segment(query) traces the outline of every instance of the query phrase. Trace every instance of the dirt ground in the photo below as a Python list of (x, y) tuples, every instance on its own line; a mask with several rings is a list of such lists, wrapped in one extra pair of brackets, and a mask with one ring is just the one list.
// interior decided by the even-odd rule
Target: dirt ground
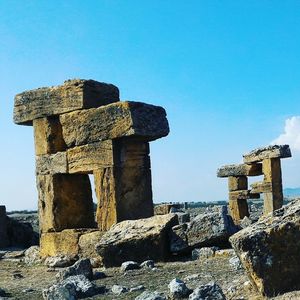
[[(207, 259), (194, 261), (189, 260), (185, 261), (164, 263), (156, 263), (156, 270), (144, 269), (130, 271), (124, 274), (120, 273), (119, 268), (99, 269), (93, 269), (96, 271), (104, 271), (108, 278), (93, 280), (97, 286), (105, 286), (108, 291), (115, 284), (121, 285), (128, 288), (135, 287), (142, 284), (147, 290), (154, 291), (158, 291), (167, 294), (169, 282), (175, 278), (182, 279), (190, 289), (215, 280), (222, 288), (227, 299), (251, 299), (258, 300), (263, 298), (259, 296), (251, 286), (247, 277), (242, 270), (235, 270), (229, 263), (229, 257), (215, 257)], [(0, 287), (10, 294), (8, 299), (32, 300), (37, 299), (42, 299), (42, 290), (56, 282), (55, 277), (58, 270), (50, 271), (46, 266), (42, 265), (28, 266), (17, 260), (0, 260)], [(142, 291), (130, 292), (117, 296), (110, 292), (85, 299), (135, 299)]]

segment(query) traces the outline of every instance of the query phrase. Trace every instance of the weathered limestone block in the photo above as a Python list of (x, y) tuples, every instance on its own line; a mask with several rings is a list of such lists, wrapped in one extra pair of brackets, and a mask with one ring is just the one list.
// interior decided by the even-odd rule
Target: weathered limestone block
[(54, 232), (42, 233), (40, 239), (40, 253), (41, 257), (55, 256), (62, 255), (74, 256), (80, 254), (80, 250), (79, 241), (81, 236), (85, 234), (89, 234), (90, 233), (95, 232), (96, 229), (67, 229), (60, 232)]
[(230, 199), (229, 197), (229, 207), (230, 215), (236, 225), (239, 225), (241, 221), (245, 216), (249, 217), (249, 213), (247, 199), (238, 199), (240, 198), (234, 199)]
[(92, 194), (88, 175), (82, 175), (57, 174), (53, 175), (37, 175), (37, 185), (39, 197), (39, 211), (40, 229), (43, 234), (45, 232), (60, 231), (64, 229), (83, 228), (90, 228), (94, 227), (94, 220)]
[(181, 208), (180, 204), (164, 203), (165, 204), (155, 205), (154, 208), (154, 214), (157, 215), (161, 215), (170, 213), (170, 211), (172, 208), (179, 209)]
[(300, 200), (297, 200), (268, 215), (261, 219), (256, 223), (240, 231), (231, 237), (230, 241), (236, 253), (240, 259), (251, 281), (263, 295), (270, 297), (290, 291), (300, 289), (300, 280), (299, 282), (300, 267), (299, 263), (300, 259)]
[(96, 244), (100, 241), (105, 232), (102, 232), (98, 230), (91, 232), (86, 232), (80, 236), (79, 241), (79, 253), (80, 257), (93, 258), (98, 258), (99, 256), (95, 248)]
[(99, 229), (103, 231), (107, 230), (114, 224), (121, 221), (138, 219), (153, 216), (153, 207), (149, 150), (149, 143), (128, 139), (121, 139), (114, 142), (113, 153), (114, 166), (101, 169), (94, 171), (95, 186), (98, 203), (96, 215), (96, 219)]
[(169, 232), (173, 226), (178, 224), (177, 215), (169, 214), (144, 219), (124, 221), (114, 225), (105, 233), (100, 241), (96, 246), (96, 252), (102, 257), (102, 261), (105, 267), (119, 266), (126, 261), (135, 261), (139, 263), (151, 259), (157, 261), (164, 261), (170, 256), (170, 249)]
[(35, 151), (36, 155), (51, 154), (58, 152), (65, 151), (66, 149), (66, 145), (63, 139), (62, 132), (62, 128), (58, 117), (46, 117), (33, 120), (34, 134), (35, 147)]
[(90, 80), (75, 79), (65, 81), (63, 85), (52, 87), (46, 87), (24, 92), (17, 95), (16, 94), (14, 108), (14, 122), (17, 124), (31, 125), (33, 120), (44, 117), (51, 116), (86, 108), (98, 107), (104, 105), (114, 102), (119, 101), (119, 91), (117, 87), (113, 85)]
[(260, 198), (260, 194), (255, 193), (251, 193), (251, 191), (249, 190), (237, 190), (239, 191), (235, 191), (229, 192), (229, 199), (233, 200), (242, 199), (244, 200), (249, 199), (258, 199)]
[(187, 231), (188, 243), (190, 247), (201, 247), (218, 246), (223, 247), (228, 244), (228, 238), (238, 230), (234, 224), (231, 217), (228, 214), (226, 206), (223, 206), (220, 211), (213, 212), (209, 212), (199, 215), (192, 220), (189, 224)]
[(228, 165), (222, 166), (222, 167), (218, 169), (217, 174), (218, 177), (241, 176), (257, 176), (262, 175), (262, 165), (258, 163), (254, 163), (256, 164), (242, 164)]
[(261, 161), (265, 159), (276, 158), (286, 158), (291, 157), (291, 152), (289, 146), (290, 145), (271, 145), (273, 146), (269, 146), (261, 148), (256, 149), (247, 154), (243, 155), (244, 163), (248, 164), (249, 163), (253, 163)]
[(243, 190), (247, 190), (248, 186), (248, 180), (246, 176), (239, 176), (233, 177), (235, 176), (229, 176), (228, 179), (228, 188), (230, 192), (233, 191)]
[(97, 142), (103, 140), (113, 139), (132, 136), (138, 137), (142, 140), (147, 141), (155, 140), (169, 134), (169, 128), (165, 110), (161, 107), (138, 102), (118, 102), (106, 106), (93, 109), (77, 111), (61, 115), (60, 118), (63, 130), (63, 136), (66, 143), (69, 147), (82, 145)]
[(36, 174), (38, 175), (59, 174), (64, 174), (68, 173), (67, 154), (66, 152), (58, 152), (54, 154), (48, 154), (36, 156)]
[(6, 210), (5, 206), (0, 206), (0, 248), (7, 247), (9, 243), (9, 242), (7, 234), (7, 221)]
[(282, 181), (281, 168), (281, 163), (279, 158), (273, 158), (271, 159), (264, 159), (263, 162), (264, 182), (272, 185), (271, 191), (269, 192), (266, 191), (264, 194), (264, 214), (266, 214), (282, 207), (283, 201)]
[(271, 182), (257, 182), (252, 184), (251, 185), (251, 193), (265, 193), (272, 192), (272, 186)]
[(82, 146), (75, 147), (67, 150), (68, 165), (68, 169), (70, 174), (75, 173), (92, 174), (94, 170), (108, 167), (112, 166), (114, 162), (113, 155), (113, 142), (114, 141), (110, 140), (89, 144)]

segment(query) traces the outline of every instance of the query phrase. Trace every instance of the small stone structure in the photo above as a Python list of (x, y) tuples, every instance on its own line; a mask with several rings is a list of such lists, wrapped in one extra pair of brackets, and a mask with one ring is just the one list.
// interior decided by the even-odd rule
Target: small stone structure
[[(169, 128), (165, 110), (161, 107), (138, 102), (119, 102), (119, 91), (116, 86), (91, 80), (66, 80), (62, 86), (41, 88), (16, 95), (14, 110), (14, 123), (24, 125), (33, 125), (34, 133), (36, 160), (36, 175), (39, 198), (39, 212), (41, 239), (41, 252), (46, 255), (47, 251), (43, 252), (43, 245), (53, 249), (54, 241), (64, 239), (62, 232), (70, 229), (95, 228), (97, 223), (99, 231), (106, 231), (114, 224), (123, 220), (138, 219), (153, 216), (153, 209), (149, 147), (149, 142), (168, 135)], [(96, 224), (94, 219), (92, 193), (88, 174), (93, 174), (97, 199)], [(73, 240), (78, 241), (80, 234), (75, 229)], [(56, 233), (60, 238), (53, 237)]]
[[(260, 198), (260, 194), (263, 193), (264, 197), (264, 214), (266, 214), (280, 208), (283, 203), (281, 164), (280, 159), (291, 157), (291, 152), (288, 145), (274, 145), (256, 149), (247, 154), (243, 155), (244, 164), (226, 165), (218, 169), (217, 174), (218, 177), (228, 177), (229, 203), (230, 213), (235, 223), (238, 224), (245, 216), (249, 216), (247, 201), (247, 199), (251, 199)], [(250, 189), (248, 189), (248, 176), (258, 176), (263, 174), (264, 178), (263, 181), (252, 184)]]

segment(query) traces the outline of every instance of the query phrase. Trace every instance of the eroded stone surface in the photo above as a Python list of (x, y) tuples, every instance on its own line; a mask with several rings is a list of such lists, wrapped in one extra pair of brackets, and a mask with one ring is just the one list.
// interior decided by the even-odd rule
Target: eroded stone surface
[(262, 175), (262, 165), (260, 164), (235, 164), (231, 165), (225, 165), (218, 169), (217, 174), (218, 177), (240, 176), (255, 176)]
[(155, 216), (150, 218), (135, 220), (124, 221), (112, 226), (109, 231), (105, 233), (100, 241), (96, 246), (97, 253), (102, 257), (104, 265), (108, 267), (113, 266), (120, 266), (125, 261), (133, 260), (140, 263), (148, 259), (152, 259), (156, 261), (165, 260), (170, 255), (169, 244), (169, 232), (174, 225), (178, 224), (177, 215), (169, 215)]
[(66, 143), (69, 147), (82, 145), (105, 140), (133, 136), (138, 137), (145, 141), (151, 141), (166, 136), (169, 132), (169, 128), (165, 110), (161, 107), (138, 102), (118, 102), (106, 106), (93, 109), (77, 111), (61, 115), (60, 118), (63, 130), (63, 136)]
[(271, 145), (273, 146), (269, 146), (256, 149), (247, 154), (243, 155), (244, 163), (252, 163), (261, 161), (265, 159), (276, 158), (286, 158), (291, 157), (291, 152), (289, 146), (290, 145)]
[(245, 268), (251, 281), (263, 295), (272, 296), (300, 288), (299, 280), (300, 240), (300, 199), (288, 205), (261, 219), (256, 223), (242, 230), (234, 235), (230, 239), (231, 243)]
[(104, 105), (114, 102), (119, 101), (119, 89), (113, 85), (99, 82), (92, 80), (75, 79), (65, 81), (63, 85), (52, 87), (41, 88), (29, 91), (26, 91), (15, 96), (14, 111), (14, 122), (17, 124), (32, 124), (32, 120), (44, 117), (56, 115), (84, 108), (98, 107)]

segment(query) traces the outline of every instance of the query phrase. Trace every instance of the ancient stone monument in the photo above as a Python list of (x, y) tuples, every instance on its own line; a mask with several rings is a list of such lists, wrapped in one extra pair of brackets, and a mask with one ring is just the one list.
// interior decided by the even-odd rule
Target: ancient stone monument
[[(169, 128), (165, 110), (161, 107), (138, 102), (119, 102), (119, 91), (116, 86), (91, 80), (67, 80), (63, 85), (24, 92), (15, 96), (14, 117), (14, 123), (24, 125), (33, 125), (34, 133), (36, 160), (36, 175), (39, 198), (39, 214), (41, 237), (41, 249), (43, 253), (43, 245), (49, 244), (49, 240), (64, 240), (62, 232), (71, 229), (95, 228), (97, 223), (99, 231), (106, 231), (114, 224), (123, 220), (137, 219), (153, 216), (153, 209), (150, 160), (149, 153), (149, 142), (168, 135)], [(91, 187), (88, 174), (93, 174), (97, 198), (96, 221), (94, 217)], [(74, 235), (78, 242), (78, 230), (74, 230)]]
[[(264, 214), (266, 214), (280, 208), (283, 203), (281, 164), (280, 159), (291, 157), (291, 152), (288, 145), (274, 145), (256, 149), (247, 154), (243, 155), (244, 164), (226, 165), (218, 169), (217, 174), (218, 177), (228, 177), (229, 199), (230, 214), (237, 225), (245, 216), (249, 216), (247, 201), (247, 199), (251, 199), (260, 198), (260, 194), (263, 193), (264, 197)], [(248, 189), (248, 176), (258, 176), (263, 174), (264, 178), (263, 181), (252, 184), (250, 189)]]

